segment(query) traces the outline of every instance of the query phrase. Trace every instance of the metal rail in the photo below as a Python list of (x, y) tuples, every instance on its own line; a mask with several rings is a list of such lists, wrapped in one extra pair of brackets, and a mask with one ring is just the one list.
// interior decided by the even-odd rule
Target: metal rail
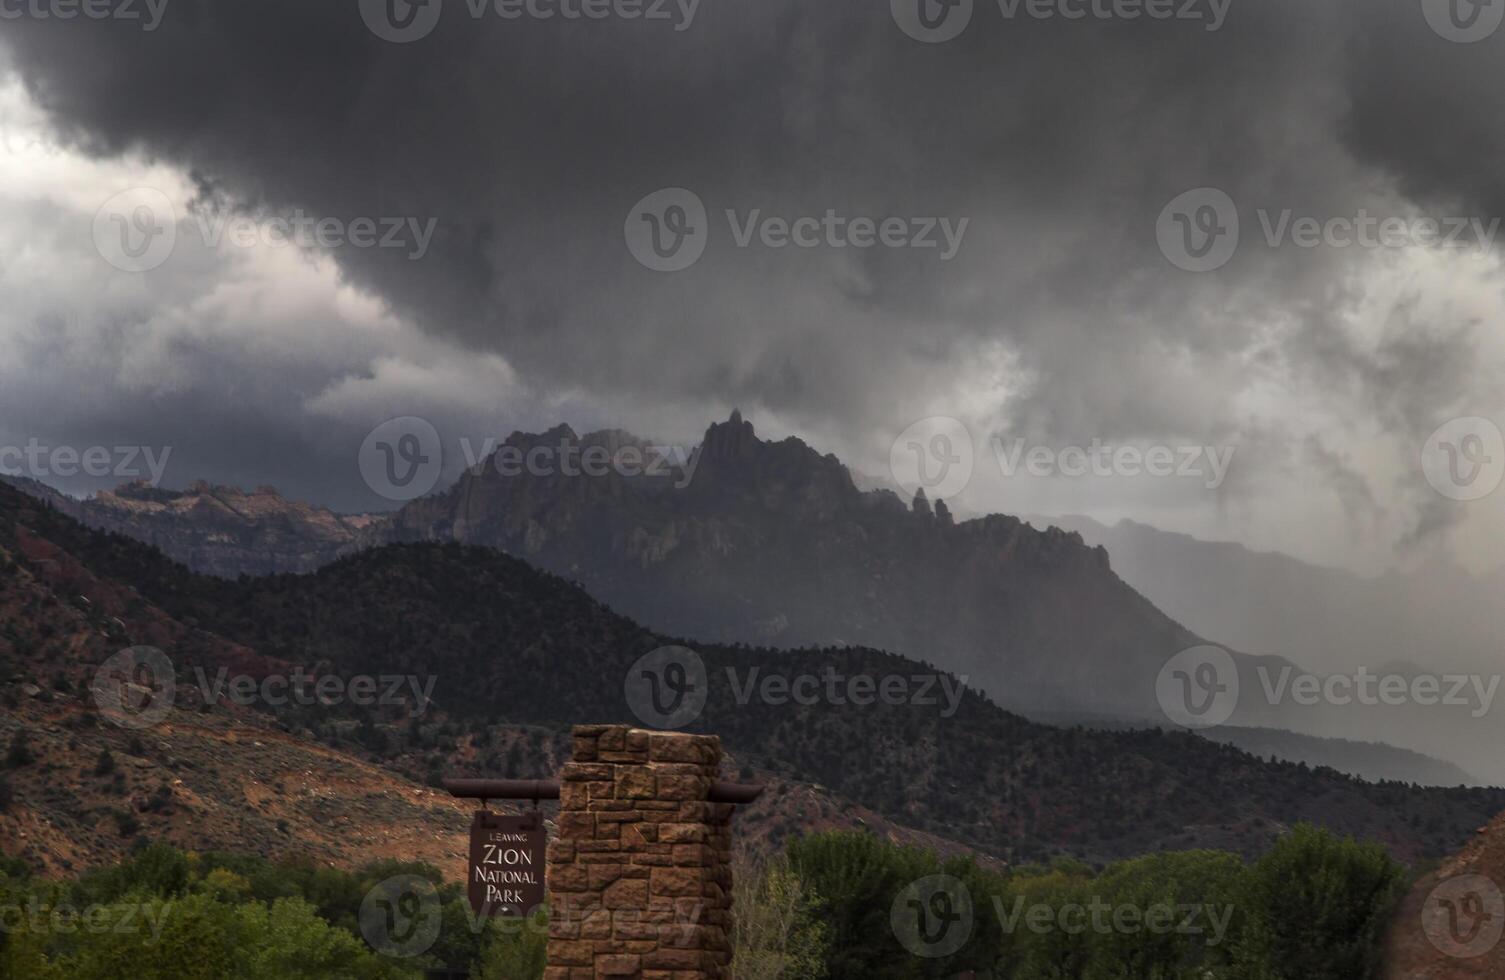
[[(560, 783), (556, 780), (525, 780), (503, 779), (447, 778), (442, 781), (443, 788), (457, 798), (488, 800), (556, 800), (560, 798)], [(750, 804), (759, 798), (765, 789), (763, 785), (720, 781), (712, 783), (706, 800), (715, 803)]]

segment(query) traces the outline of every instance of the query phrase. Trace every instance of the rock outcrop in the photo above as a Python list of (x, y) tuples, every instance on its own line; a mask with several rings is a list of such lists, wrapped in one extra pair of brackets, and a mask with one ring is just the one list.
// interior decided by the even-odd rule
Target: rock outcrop
[(842, 462), (795, 439), (762, 441), (749, 421), (737, 414), (709, 428), (698, 451), (644, 474), (626, 475), (618, 467), (598, 476), (502, 470), (496, 459), (551, 453), (618, 452), (629, 446), (651, 455), (653, 448), (620, 432), (512, 434), (494, 457), (465, 474), (452, 490), (411, 503), (379, 531), (395, 541), (451, 540), (495, 547), (580, 583), (608, 605), (668, 634), (704, 640), (783, 646), (858, 644), (888, 649), (961, 673), (1012, 701), (1155, 714), (1154, 680), (1165, 659), (1196, 640), (1112, 574), (1106, 551), (1086, 546), (1078, 535), (1034, 528), (1012, 517), (992, 516), (959, 524), (920, 494), (911, 507), (890, 491), (861, 491)]
[(1197, 640), (1114, 575), (1105, 550), (1086, 546), (1078, 534), (1038, 529), (1013, 517), (993, 516), (960, 523), (921, 492), (910, 505), (888, 490), (859, 490), (845, 464), (797, 439), (763, 441), (740, 411), (709, 428), (694, 453), (660, 447), (616, 429), (581, 435), (564, 425), (541, 434), (515, 433), (446, 492), (415, 500), (390, 518), (351, 517), (287, 500), (266, 488), (251, 493), (199, 484), (178, 492), (133, 485), (86, 500), (54, 503), (87, 524), (143, 540), (198, 571), (224, 577), (309, 571), (369, 545), (439, 540), (495, 547), (580, 583), (605, 603), (665, 633), (709, 641), (795, 646), (857, 644), (892, 650), (961, 674), (1016, 706), (1159, 717), (1153, 681), (1167, 658)]
[(1433, 872), (1421, 878), (1400, 905), (1387, 942), (1382, 980), (1492, 980), (1505, 976), (1505, 849), (1505, 813), (1480, 829), (1476, 838)]
[(128, 536), (153, 546), (198, 572), (224, 577), (309, 572), (361, 546), (362, 535), (382, 518), (363, 515), (339, 515), (325, 508), (287, 500), (274, 488), (264, 485), (251, 492), (196, 481), (183, 491), (162, 489), (143, 482), (130, 483), (82, 500), (71, 498), (33, 481), (11, 480), (14, 485), (51, 503), (55, 508), (92, 527)]

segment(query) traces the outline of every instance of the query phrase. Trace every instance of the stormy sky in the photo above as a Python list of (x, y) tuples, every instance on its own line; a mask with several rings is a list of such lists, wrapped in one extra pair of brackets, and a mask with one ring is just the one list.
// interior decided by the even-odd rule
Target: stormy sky
[[(0, 444), (172, 447), (167, 486), (205, 479), (280, 490), (344, 509), (390, 506), (364, 484), (355, 457), (371, 428), (394, 416), (423, 416), (443, 435), (447, 471), (465, 465), (461, 444), (566, 422), (689, 443), (736, 404), (769, 436), (798, 435), (884, 481), (900, 435), (931, 416), (958, 419), (974, 440), (971, 478), (957, 492), (962, 509), (1121, 517), (1366, 569), (1449, 556), (1492, 568), (1505, 534), (1505, 490), (1471, 502), (1440, 494), (1421, 464), (1430, 435), (1454, 419), (1505, 420), (1505, 311), (1496, 218), (1505, 213), (1505, 33), (1497, 0), (1173, 0), (961, 0), (703, 0), (379, 3), (360, 0), (115, 0), (69, 19), (52, 0), (4, 0), (0, 27)], [(1205, 447), (1234, 455), (1223, 478), (1007, 473), (998, 456), (1025, 447)], [(176, 233), (169, 256), (145, 271), (118, 268), (99, 241), (147, 200), (167, 203)], [(639, 214), (639, 202), (672, 187), (671, 201), (703, 204), (698, 260), (675, 272), (650, 267), (645, 235), (672, 232), (669, 210)], [(1237, 249), (1202, 272), (1175, 249), (1178, 199), (1188, 234), (1227, 226), (1226, 199), (1238, 217)], [(331, 218), (324, 239), (214, 233)], [(857, 248), (857, 217), (891, 229), (889, 240)], [(803, 223), (809, 247), (789, 244), (765, 218)], [(1364, 218), (1403, 221), (1408, 232), (1364, 238)], [(1302, 220), (1339, 228), (1336, 236), (1301, 241)], [(1451, 440), (1494, 467), (1494, 445)], [(50, 479), (77, 491), (119, 480)]]

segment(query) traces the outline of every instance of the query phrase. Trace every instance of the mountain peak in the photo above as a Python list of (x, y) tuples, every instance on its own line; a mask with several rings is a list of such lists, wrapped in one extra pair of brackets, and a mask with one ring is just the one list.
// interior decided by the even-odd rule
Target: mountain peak
[(746, 459), (752, 457), (762, 444), (752, 424), (744, 420), (740, 409), (734, 409), (728, 421), (723, 423), (714, 423), (707, 429), (701, 451), (706, 459)]
[(561, 443), (578, 443), (581, 439), (572, 426), (566, 423), (560, 423), (544, 433), (544, 437)]

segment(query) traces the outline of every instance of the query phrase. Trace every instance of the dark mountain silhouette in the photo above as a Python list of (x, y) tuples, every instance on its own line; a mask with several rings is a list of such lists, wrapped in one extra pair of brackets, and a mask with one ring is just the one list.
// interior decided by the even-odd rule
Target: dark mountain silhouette
[(1448, 762), (1387, 744), (1335, 738), (1321, 738), (1277, 729), (1224, 726), (1200, 732), (1203, 737), (1234, 746), (1260, 757), (1271, 757), (1334, 769), (1373, 781), (1395, 781), (1432, 786), (1478, 785), (1479, 780), (1470, 773)]
[[(497, 548), (583, 584), (593, 596), (654, 629), (680, 637), (783, 646), (858, 645), (890, 650), (964, 676), (1004, 706), (1027, 715), (1061, 713), (1164, 725), (1155, 685), (1170, 657), (1207, 639), (1228, 645), (1241, 680), (1237, 709), (1214, 737), (1293, 761), (1327, 764), (1374, 779), (1400, 776), (1437, 784), (1503, 780), (1487, 749), (1505, 735), (1495, 715), (1477, 716), (1458, 706), (1301, 705), (1280, 688), (1280, 679), (1324, 671), (1276, 647), (1257, 647), (1252, 657), (1218, 634), (1187, 628), (1121, 578), (1108, 550), (1072, 530), (996, 515), (957, 521), (950, 510), (920, 494), (908, 503), (887, 490), (861, 491), (846, 466), (797, 439), (765, 440), (736, 412), (727, 422), (711, 425), (690, 463), (657, 477), (572, 476), (555, 468), (500, 467), (496, 456), (465, 474), (450, 491), (411, 503), (374, 534), (395, 541), (455, 541)], [(1259, 609), (1274, 621), (1299, 608), (1316, 617), (1311, 603), (1279, 602), (1319, 576), (1310, 566), (1282, 589), (1282, 571), (1302, 564), (1284, 556), (1263, 556), (1258, 579), (1265, 587), (1208, 568), (1231, 547), (1192, 542), (1183, 579), (1204, 573), (1207, 583), (1194, 592), (1212, 609)], [(513, 459), (643, 446), (620, 431), (578, 437), (567, 426), (539, 435), (515, 434), (503, 445)], [(1417, 658), (1441, 673), (1447, 651), (1418, 647)], [(1261, 636), (1287, 636), (1301, 627), (1270, 624)], [(1255, 730), (1296, 730), (1307, 738), (1275, 738)], [(1318, 664), (1333, 662), (1303, 643)], [(1349, 662), (1382, 665), (1357, 654)], [(1370, 630), (1354, 619), (1358, 636)]]
[[(412, 715), (409, 702), (372, 710), (346, 706), (243, 706), (208, 692), (197, 670), (260, 679), (299, 668), (326, 677), (331, 665), (282, 661), (166, 613), (127, 583), (97, 575), (59, 540), (111, 567), (156, 571), (172, 568), (161, 555), (123, 537), (84, 531), (48, 503), (14, 498), (0, 487), (0, 840), (0, 850), (47, 875), (65, 875), (119, 860), (148, 840), (167, 841), (185, 850), (227, 849), (356, 868), (378, 857), (431, 862), (452, 878), (463, 877), (470, 804), (437, 788), (439, 774), (510, 769), (527, 777), (552, 775), (570, 749), (568, 729), (469, 717), (463, 721), (440, 710)], [(890, 841), (922, 845), (946, 854), (979, 852), (888, 818), (825, 788), (758, 769), (743, 777), (767, 782), (771, 790), (739, 817), (740, 840), (753, 847), (811, 830), (865, 828)], [(131, 697), (146, 704), (171, 689), (175, 701), (160, 725), (118, 725), (97, 703), (90, 689), (107, 658), (139, 643), (171, 652), (178, 684), (134, 688)], [(735, 776), (744, 762), (729, 755), (727, 776)], [(492, 802), (492, 808), (513, 813), (517, 806)]]
[[(265, 488), (252, 494), (199, 484), (179, 493), (132, 485), (79, 502), (32, 483), (22, 487), (87, 523), (152, 543), (196, 570), (223, 576), (306, 570), (382, 542), (453, 541), (494, 547), (583, 584), (593, 595), (661, 632), (714, 641), (780, 646), (861, 645), (893, 650), (962, 675), (1006, 707), (1045, 721), (1163, 724), (1154, 684), (1168, 657), (1200, 640), (1118, 578), (1102, 547), (1088, 547), (1077, 534), (996, 515), (957, 522), (944, 503), (858, 488), (846, 466), (794, 439), (765, 442), (739, 414), (710, 428), (696, 454), (667, 459), (649, 443), (617, 430), (578, 436), (566, 425), (538, 435), (515, 434), (445, 493), (415, 502), (391, 518), (346, 517), (284, 500)], [(1473, 783), (1473, 777), (1456, 766), (1377, 743), (1423, 731), (1432, 741), (1409, 746), (1451, 760), (1479, 740), (1480, 723), (1471, 717), (1420, 726), (1394, 713), (1288, 711), (1262, 703), (1260, 666), (1273, 678), (1290, 665), (1284, 659), (1238, 657), (1245, 696), (1230, 723), (1215, 736), (1260, 754), (1335, 768), (1371, 779), (1399, 779), (1433, 785)], [(1236, 605), (1248, 596), (1217, 596), (1218, 609)], [(1189, 554), (1188, 565), (1204, 570), (1203, 549)], [(623, 466), (585, 466), (589, 460), (618, 460)], [(1306, 736), (1279, 737), (1281, 728), (1300, 728)], [(1143, 560), (1128, 563), (1141, 576)]]
[[(492, 458), (464, 475), (450, 491), (412, 503), (377, 532), (394, 541), (455, 541), (497, 548), (580, 583), (598, 599), (658, 631), (716, 642), (747, 642), (788, 647), (854, 644), (890, 650), (961, 673), (1009, 705), (1060, 706), (1155, 716), (1154, 682), (1168, 657), (1198, 640), (1114, 575), (1106, 552), (1060, 529), (1038, 530), (1012, 517), (992, 516), (957, 524), (922, 499), (909, 503), (886, 491), (860, 492), (843, 463), (792, 438), (777, 442), (759, 440), (751, 423), (736, 415), (710, 427), (691, 465), (659, 477), (567, 476), (558, 472), (505, 474)], [(504, 445), (520, 455), (563, 445), (615, 449), (633, 440), (618, 431), (580, 437), (563, 427), (540, 435), (513, 434)]]
[[(1407, 860), (1448, 852), (1505, 803), (1505, 791), (1477, 789), (1427, 790), (1394, 783), (1375, 785), (1303, 765), (1268, 762), (1190, 734), (1059, 729), (1028, 721), (969, 691), (951, 716), (927, 704), (783, 704), (738, 693), (756, 676), (933, 677), (924, 664), (866, 648), (846, 647), (792, 651), (703, 645), (709, 703), (691, 729), (720, 733), (743, 763), (783, 777), (816, 784), (883, 817), (1006, 859), (1072, 853), (1097, 861), (1169, 847), (1215, 847), (1259, 851), (1284, 827), (1302, 819), (1382, 842)], [(571, 721), (634, 721), (623, 691), (629, 668), (640, 655), (671, 641), (607, 609), (577, 587), (491, 549), (427, 543), (370, 549), (313, 573), (231, 581), (198, 575), (128, 538), (95, 532), (31, 498), (0, 487), (0, 542), (27, 575), (57, 573), (47, 562), (65, 556), (92, 576), (80, 584), (113, 595), (122, 608), (145, 602), (191, 628), (182, 650), (170, 648), (184, 672), (211, 635), (264, 662), (314, 664), (339, 675), (393, 673), (435, 677), (436, 716), (418, 722), (382, 719), (394, 739), (429, 748), (431, 766), (496, 774), (494, 765), (465, 747), (493, 726), (527, 724), (561, 733)]]

